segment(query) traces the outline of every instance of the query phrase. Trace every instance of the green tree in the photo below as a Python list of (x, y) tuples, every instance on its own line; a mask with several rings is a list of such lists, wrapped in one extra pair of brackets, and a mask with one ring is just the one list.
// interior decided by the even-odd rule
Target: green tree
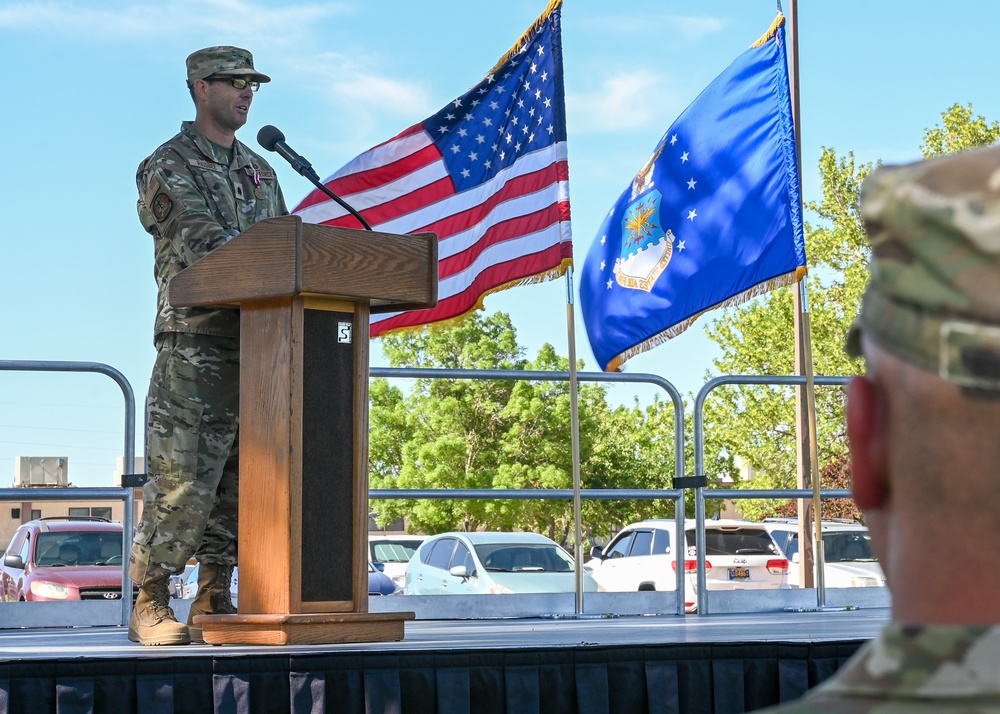
[[(570, 398), (569, 384), (564, 381), (520, 381), (513, 383), (513, 391), (502, 415), (508, 426), (501, 448), (501, 462), (493, 482), (494, 488), (517, 489), (571, 489), (573, 485)], [(504, 500), (490, 502), (491, 527), (502, 530), (521, 529), (542, 533), (561, 543), (570, 543), (574, 530), (571, 501)], [(589, 452), (598, 420), (607, 408), (603, 387), (583, 384), (579, 390), (579, 430), (581, 441), (581, 454)], [(557, 355), (551, 345), (546, 344), (526, 369), (539, 371), (568, 372), (568, 360)]]
[[(371, 392), (373, 429), (385, 430), (370, 444), (371, 488), (446, 488), (467, 489), (490, 488), (500, 464), (502, 441), (508, 426), (502, 416), (515, 383), (497, 380), (421, 379), (415, 380), (408, 394), (388, 387), (385, 380), (373, 379)], [(391, 365), (452, 369), (524, 369), (525, 361), (508, 316), (500, 313), (484, 319), (479, 312), (451, 328), (404, 332), (383, 337), (383, 350)], [(487, 522), (488, 501), (470, 500), (383, 501), (377, 505), (379, 523), (386, 523), (405, 516), (414, 529), (432, 533), (448, 530), (477, 530)]]
[[(642, 407), (637, 398), (631, 407), (622, 405), (606, 411), (598, 424), (582, 467), (586, 487), (597, 489), (670, 489), (675, 475), (675, 415), (673, 404), (656, 396), (651, 403)], [(674, 516), (674, 502), (666, 500), (613, 500), (585, 501), (582, 508), (585, 531), (593, 534), (595, 539), (603, 540), (614, 530), (635, 521), (654, 517), (669, 518)]]
[[(820, 161), (822, 200), (808, 203), (805, 208), (819, 219), (818, 225), (806, 224), (807, 254), (810, 260), (809, 290), (814, 370), (817, 375), (852, 374), (859, 368), (843, 352), (843, 339), (854, 316), (867, 279), (867, 251), (858, 205), (859, 186), (873, 169), (871, 163), (858, 166), (852, 153), (840, 158), (833, 149), (824, 148)], [(716, 391), (705, 403), (706, 471), (711, 462), (717, 469), (709, 478), (731, 478), (739, 488), (794, 488), (796, 483), (796, 424), (794, 394), (792, 387), (756, 386), (727, 386)], [(740, 307), (729, 309), (707, 328), (707, 335), (721, 347), (721, 356), (713, 362), (720, 374), (794, 375), (794, 307), (792, 291), (798, 287), (778, 290)], [(817, 437), (820, 465), (846, 454), (842, 389), (826, 387), (816, 389)], [(776, 504), (764, 501), (744, 501), (739, 508), (749, 518), (769, 516)], [(753, 478), (743, 481), (743, 472), (751, 473)]]
[(403, 460), (402, 456), (404, 446), (413, 439), (414, 431), (407, 417), (408, 413), (403, 392), (400, 388), (393, 386), (385, 379), (374, 379), (370, 386), (370, 402), (379, 407), (371, 409), (369, 436), (369, 466), (373, 487), (377, 484), (394, 484), (399, 477)]
[[(573, 484), (569, 386), (567, 381), (438, 379), (415, 379), (408, 391), (388, 384), (386, 378), (371, 381), (371, 488), (534, 489), (571, 489)], [(579, 387), (579, 426), (582, 488), (668, 488), (673, 477), (673, 405), (659, 400), (645, 408), (609, 407), (604, 385), (582, 382)], [(454, 327), (427, 329), (386, 336), (383, 349), (392, 366), (417, 366), (429, 368), (568, 372), (569, 362), (546, 343), (533, 361), (526, 360), (509, 317), (501, 312), (487, 317), (477, 312)], [(403, 516), (414, 530), (433, 533), (449, 530), (527, 530), (542, 533), (567, 546), (574, 538), (571, 500), (523, 500), (431, 499), (425, 500), (382, 500), (374, 504), (381, 524)], [(672, 515), (669, 503), (642, 501), (585, 501), (583, 510), (584, 532), (606, 535), (612, 527), (651, 515)]]
[(925, 131), (923, 144), (921, 151), (925, 158), (962, 151), (978, 147), (992, 145), (1000, 139), (1000, 124), (996, 121), (990, 123), (982, 116), (974, 117), (971, 103), (964, 107), (956, 103), (942, 114), (942, 126), (937, 126)]
[[(807, 202), (806, 248), (811, 272), (808, 279), (814, 370), (816, 375), (851, 375), (862, 370), (861, 360), (850, 360), (843, 351), (843, 340), (857, 312), (867, 280), (868, 248), (859, 209), (860, 185), (877, 165), (857, 164), (852, 151), (840, 157), (833, 148), (824, 148), (820, 157), (821, 200)], [(796, 483), (796, 423), (792, 388), (759, 387), (721, 388), (705, 403), (706, 470), (714, 481), (728, 476), (746, 488), (793, 488)], [(780, 289), (740, 307), (727, 310), (706, 329), (707, 335), (721, 347), (721, 355), (713, 364), (720, 374), (788, 375), (794, 373), (793, 288)], [(819, 463), (822, 487), (836, 487), (848, 472), (843, 391), (830, 387), (816, 389)], [(926, 131), (922, 153), (927, 157), (994, 143), (1000, 138), (1000, 124), (973, 116), (972, 106), (954, 105), (942, 114), (942, 124)], [(763, 501), (743, 501), (741, 511), (750, 519), (772, 515), (779, 504)], [(741, 482), (740, 463), (748, 465), (752, 478)]]

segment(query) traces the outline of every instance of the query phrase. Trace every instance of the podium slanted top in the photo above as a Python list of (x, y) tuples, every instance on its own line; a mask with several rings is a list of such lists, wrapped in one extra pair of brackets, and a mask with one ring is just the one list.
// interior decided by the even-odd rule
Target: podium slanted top
[(168, 287), (170, 304), (180, 307), (233, 305), (248, 301), (284, 297), (308, 296), (370, 303), (372, 312), (431, 308), (437, 304), (438, 282), (437, 237), (433, 232), (405, 235), (304, 223), (298, 215), (265, 219), (202, 258), (173, 277)]

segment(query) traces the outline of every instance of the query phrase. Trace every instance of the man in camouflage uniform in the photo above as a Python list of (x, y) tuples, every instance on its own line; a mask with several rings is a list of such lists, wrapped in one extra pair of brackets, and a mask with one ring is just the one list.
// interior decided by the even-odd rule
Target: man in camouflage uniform
[(863, 510), (894, 597), (891, 623), (835, 675), (796, 703), (776, 708), (782, 712), (965, 712), (1000, 712), (1000, 555), (1000, 487), (1000, 300), (1000, 146), (876, 171), (862, 189), (861, 211), (872, 246), (871, 277), (860, 314), (848, 337), (848, 352), (866, 359), (866, 376), (854, 378), (848, 388), (847, 416), (855, 500)]
[[(179, 644), (202, 640), (201, 629), (191, 621), (198, 614), (235, 613), (229, 594), (232, 571), (237, 561), (239, 366), (239, 313), (237, 309), (181, 308), (168, 304), (168, 283), (174, 275), (262, 219), (288, 214), (274, 171), (265, 160), (235, 138), (235, 132), (245, 124), (255, 91), (271, 78), (256, 71), (249, 51), (233, 47), (210, 47), (187, 57), (187, 83), (196, 108), (195, 121), (182, 123), (180, 132), (140, 164), (137, 174), (139, 216), (145, 230), (153, 236), (158, 300), (154, 337), (157, 354), (147, 399), (147, 471), (150, 478), (144, 489), (144, 506), (130, 558), (130, 575), (140, 587), (129, 630), (129, 639), (146, 645)], [(192, 555), (200, 561), (199, 589), (187, 625), (177, 622), (169, 605), (169, 576), (181, 572)]]

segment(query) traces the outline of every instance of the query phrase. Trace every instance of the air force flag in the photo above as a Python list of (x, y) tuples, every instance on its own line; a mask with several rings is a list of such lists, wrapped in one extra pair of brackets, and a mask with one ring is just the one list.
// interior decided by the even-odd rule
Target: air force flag
[(712, 308), (738, 304), (775, 288), (793, 283), (805, 275), (805, 256), (800, 193), (783, 28), (784, 16), (779, 16), (766, 34), (713, 81), (669, 128), (652, 155), (608, 213), (587, 256), (580, 277), (581, 308), (591, 346), (602, 370), (615, 371), (629, 358), (685, 331), (700, 314)]

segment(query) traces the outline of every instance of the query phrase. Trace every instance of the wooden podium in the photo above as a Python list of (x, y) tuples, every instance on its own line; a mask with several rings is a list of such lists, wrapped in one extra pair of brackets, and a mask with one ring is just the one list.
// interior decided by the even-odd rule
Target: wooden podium
[(368, 530), (369, 324), (371, 312), (432, 307), (437, 303), (437, 240), (434, 234), (401, 235), (307, 224), (295, 215), (264, 220), (177, 274), (169, 285), (169, 301), (174, 306), (239, 306), (241, 318), (239, 564), (238, 615), (198, 616), (208, 644), (286, 644), (388, 641), (403, 639), (403, 624), (413, 613), (368, 613)]

